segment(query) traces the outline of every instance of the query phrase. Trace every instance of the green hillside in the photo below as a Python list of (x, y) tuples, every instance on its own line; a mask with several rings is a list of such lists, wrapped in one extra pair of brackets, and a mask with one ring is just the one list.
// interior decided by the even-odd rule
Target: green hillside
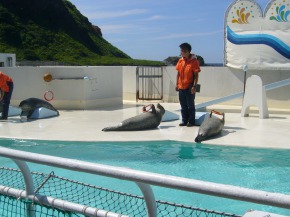
[(100, 28), (91, 24), (87, 18), (82, 15), (72, 3), (67, 0), (0, 0), (0, 53), (16, 53), (17, 61), (27, 60), (38, 61), (48, 61), (63, 62), (68, 64), (87, 65), (158, 65), (163, 63), (155, 61), (135, 60), (111, 44), (103, 38)]

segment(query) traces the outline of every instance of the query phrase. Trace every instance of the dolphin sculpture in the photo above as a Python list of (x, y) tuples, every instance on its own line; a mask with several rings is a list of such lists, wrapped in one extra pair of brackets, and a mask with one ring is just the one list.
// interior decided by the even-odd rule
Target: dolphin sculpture
[(59, 115), (59, 113), (49, 102), (36, 98), (29, 98), (20, 102), (19, 106), (22, 110), (20, 116), (27, 116), (27, 118), (30, 118), (33, 113), (35, 109), (41, 108), (41, 107), (52, 110), (57, 112), (57, 115)]
[[(212, 110), (208, 118), (203, 121), (199, 128), (197, 137), (195, 138), (195, 142), (199, 143), (209, 138), (219, 134), (222, 130), (224, 126), (225, 120), (225, 114), (214, 110)], [(211, 114), (213, 113), (224, 116), (222, 118), (222, 119), (219, 118)]]
[(144, 130), (153, 129), (158, 127), (165, 112), (165, 109), (158, 102), (157, 107), (157, 108), (152, 104), (148, 105), (151, 107), (147, 110), (148, 106), (144, 106), (143, 109), (143, 113), (140, 114), (136, 116), (126, 119), (116, 126), (108, 127), (102, 129), (102, 131), (133, 131)]

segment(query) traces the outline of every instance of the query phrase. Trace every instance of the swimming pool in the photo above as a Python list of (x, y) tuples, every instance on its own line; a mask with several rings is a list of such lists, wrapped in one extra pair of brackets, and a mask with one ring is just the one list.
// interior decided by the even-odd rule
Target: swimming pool
[[(187, 143), (174, 141), (142, 142), (75, 142), (20, 140), (0, 139), (1, 146), (31, 152), (76, 159), (109, 165), (127, 167), (135, 169), (213, 182), (221, 183), (274, 192), (290, 194), (290, 187), (289, 183), (290, 173), (290, 150), (246, 148)], [(290, 211), (282, 209), (248, 203), (230, 200), (156, 187), (152, 187), (155, 193), (156, 199), (168, 201), (208, 209), (238, 214), (242, 214), (251, 209), (263, 210), (280, 214), (289, 215)], [(46, 173), (53, 171), (60, 176), (67, 177), (83, 182), (134, 194), (141, 195), (137, 186), (133, 183), (98, 176), (75, 173), (61, 169), (29, 164), (32, 171), (39, 170)], [(1, 166), (17, 168), (12, 161), (4, 158), (0, 158)]]

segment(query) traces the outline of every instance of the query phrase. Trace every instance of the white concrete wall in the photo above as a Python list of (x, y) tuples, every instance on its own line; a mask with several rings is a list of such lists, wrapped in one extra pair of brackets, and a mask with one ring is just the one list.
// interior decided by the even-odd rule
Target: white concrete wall
[[(105, 67), (107, 66), (93, 67), (58, 67), (1, 67), (0, 70), (12, 77), (15, 85), (12, 97), (12, 105), (18, 106), (21, 101), (30, 97), (43, 98), (46, 91), (51, 90), (54, 94), (54, 100), (49, 102), (58, 109), (93, 109), (115, 105), (122, 104), (123, 100), (129, 100), (136, 101), (136, 67), (127, 66)], [(225, 67), (202, 67), (199, 80), (201, 87), (201, 92), (196, 95), (196, 102), (201, 103), (209, 100), (226, 96), (243, 91), (244, 72), (242, 70), (232, 69)], [(163, 97), (165, 102), (179, 102), (177, 92), (175, 91), (176, 77), (176, 71), (174, 66), (169, 67), (164, 67), (164, 74)], [(273, 90), (267, 92), (267, 99), (269, 107), (284, 108), (290, 108), (290, 85), (289, 86)], [(290, 78), (290, 72), (286, 71), (248, 71), (247, 76), (254, 74), (258, 75), (262, 78), (263, 84), (267, 84), (285, 79)], [(53, 77), (52, 82), (44, 82), (43, 77), (45, 73), (50, 73)], [(241, 105), (243, 99), (237, 99), (222, 104)], [(86, 76), (90, 79), (82, 79)]]
[(137, 87), (136, 78), (136, 68), (138, 67), (132, 66), (124, 66), (123, 69), (123, 99), (126, 100), (136, 100), (136, 85)]
[[(210, 100), (226, 96), (243, 91), (244, 85), (244, 73), (242, 70), (227, 68), (229, 67), (201, 67), (201, 70), (199, 78), (199, 82), (201, 85), (201, 92), (196, 95), (196, 101), (200, 103)], [(176, 71), (174, 66), (164, 67), (164, 79), (163, 94), (165, 102), (179, 102), (177, 92), (175, 91), (176, 77)], [(275, 90), (267, 91), (267, 99), (269, 107), (290, 108), (290, 86), (286, 86)], [(125, 100), (136, 100), (136, 67), (125, 67), (123, 72), (124, 74), (123, 81), (124, 85), (123, 92), (123, 96)], [(247, 77), (255, 74), (260, 76), (264, 85), (267, 84), (290, 78), (290, 71), (283, 70), (269, 71), (253, 71), (249, 70), (247, 73)], [(237, 105), (242, 105), (242, 99), (236, 99), (222, 104)]]
[[(0, 53), (0, 63), (1, 63), (0, 65), (2, 65), (3, 62), (3, 67), (15, 67), (16, 65), (16, 56), (15, 54), (5, 53)], [(10, 62), (8, 58), (11, 58), (11, 62)]]
[[(44, 95), (46, 91), (51, 90), (54, 94), (54, 100), (49, 102), (58, 109), (92, 109), (120, 104), (122, 104), (122, 84), (122, 67), (11, 67), (1, 68), (0, 70), (12, 77), (14, 81), (14, 88), (11, 105), (18, 106), (21, 101), (28, 98), (33, 97), (44, 99)], [(51, 74), (54, 79), (50, 82), (45, 82), (42, 77), (47, 73)], [(86, 75), (89, 79), (83, 79)]]

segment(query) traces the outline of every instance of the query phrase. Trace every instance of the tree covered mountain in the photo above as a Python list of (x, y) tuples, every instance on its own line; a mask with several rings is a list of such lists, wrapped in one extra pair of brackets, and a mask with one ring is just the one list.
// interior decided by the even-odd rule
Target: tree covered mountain
[(111, 44), (102, 37), (101, 29), (99, 27), (92, 25), (86, 17), (82, 15), (70, 1), (66, 0), (0, 0), (0, 53), (16, 53), (17, 61), (27, 60), (52, 61), (70, 63), (81, 65), (123, 65), (142, 64), (142, 60), (134, 60), (126, 54)]

